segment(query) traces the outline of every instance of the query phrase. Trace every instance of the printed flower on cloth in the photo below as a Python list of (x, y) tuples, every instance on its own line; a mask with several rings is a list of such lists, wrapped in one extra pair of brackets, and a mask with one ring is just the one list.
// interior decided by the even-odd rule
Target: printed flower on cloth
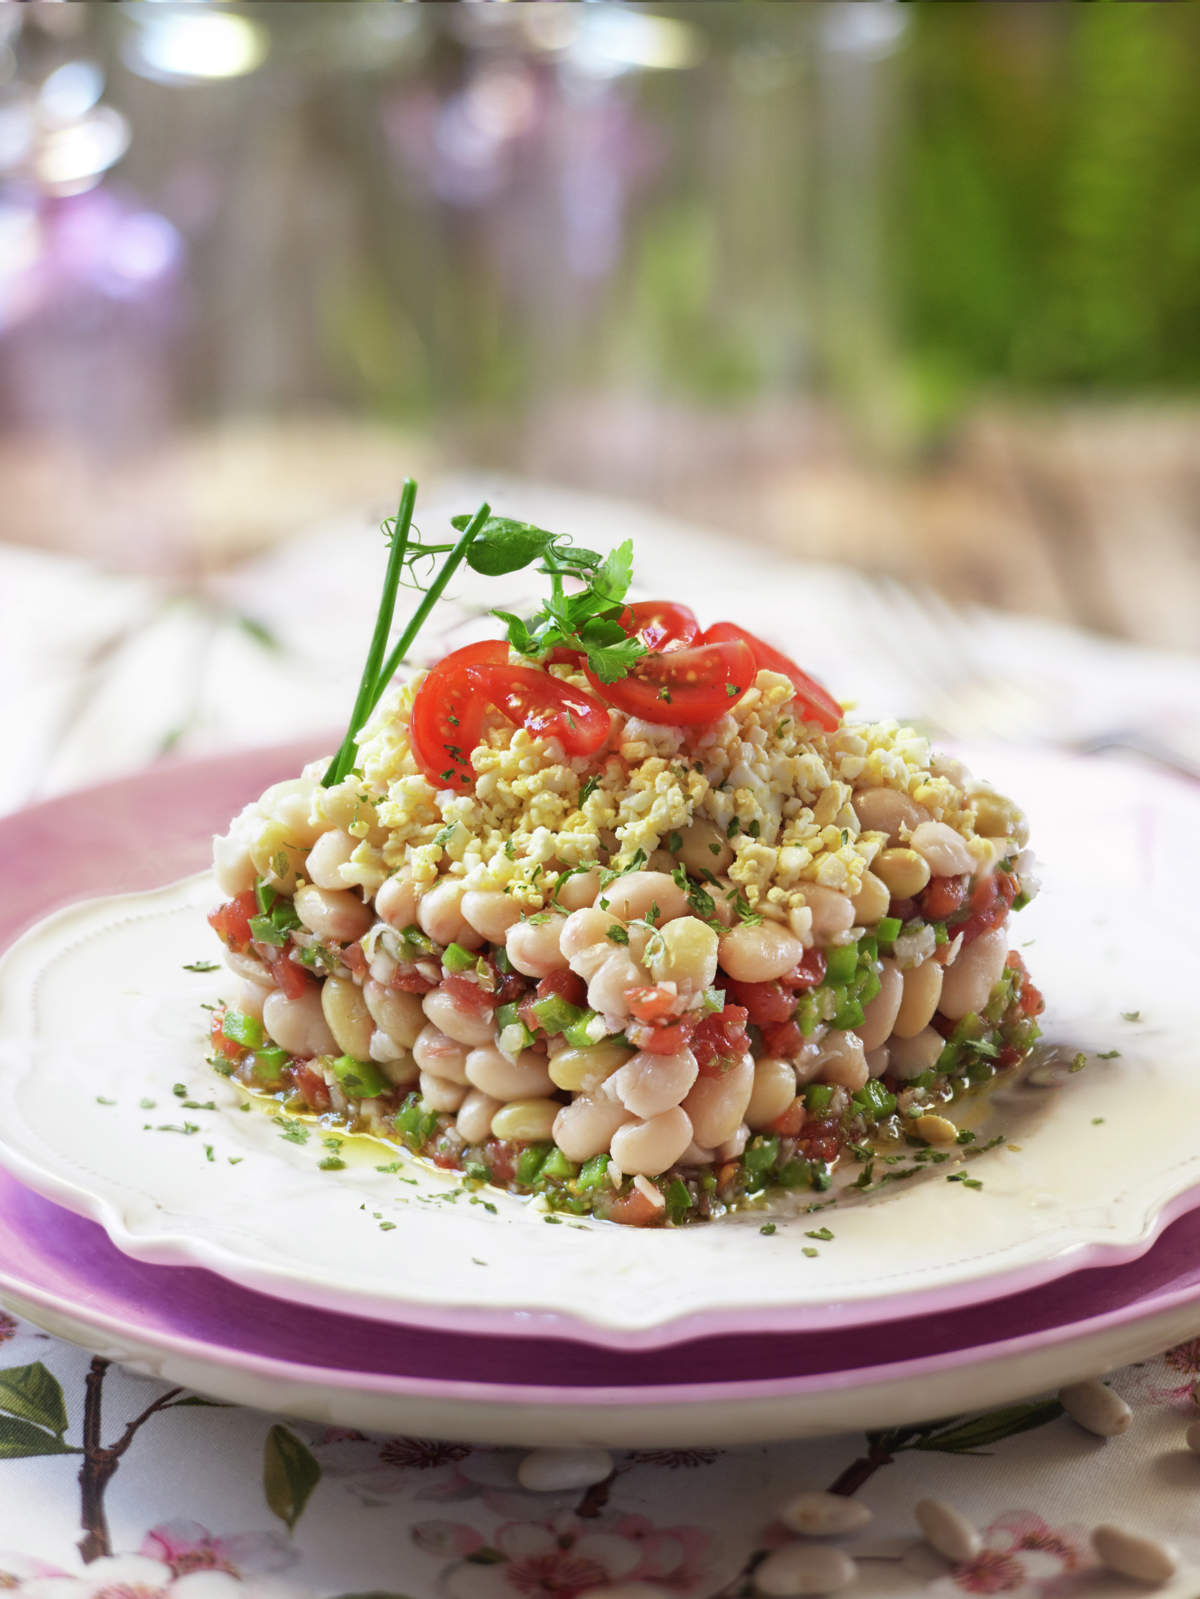
[(295, 1561), (295, 1553), (285, 1537), (275, 1532), (247, 1533), (216, 1537), (199, 1523), (181, 1520), (155, 1526), (143, 1539), (140, 1554), (165, 1563), (175, 1578), (195, 1572), (212, 1571), (238, 1577), (281, 1570)]
[(932, 1583), (926, 1592), (942, 1599), (961, 1599), (961, 1595), (1005, 1595), (1007, 1599), (1055, 1599), (1056, 1595), (1080, 1594), (1074, 1574), (1096, 1563), (1089, 1550), (1087, 1530), (1079, 1526), (1052, 1527), (1032, 1512), (1022, 1510), (1009, 1513), (992, 1522), (983, 1533), (983, 1549), (973, 1560), (956, 1564), (949, 1573)]
[(78, 1575), (31, 1576), (17, 1581), (10, 1590), (24, 1599), (298, 1599), (299, 1590), (271, 1579), (246, 1582), (214, 1569), (198, 1571), (177, 1578), (165, 1563), (135, 1553), (99, 1558)]
[(1161, 1356), (1137, 1366), (1122, 1374), (1121, 1391), (1126, 1399), (1136, 1406), (1139, 1402), (1161, 1405), (1198, 1415), (1192, 1391), (1200, 1381), (1200, 1337), (1185, 1341), (1168, 1350)]

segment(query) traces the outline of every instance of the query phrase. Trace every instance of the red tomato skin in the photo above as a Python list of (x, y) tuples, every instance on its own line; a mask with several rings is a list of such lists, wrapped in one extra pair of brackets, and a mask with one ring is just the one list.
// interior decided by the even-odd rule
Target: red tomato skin
[(459, 974), (449, 974), (443, 978), (441, 988), (448, 993), (460, 1009), (480, 1016), (489, 1014), (499, 1002), (498, 996), (490, 991), (483, 989), (479, 983)]
[(650, 651), (665, 652), (691, 645), (700, 633), (698, 620), (689, 607), (666, 600), (651, 600), (627, 606), (619, 619), (628, 634), (639, 637)]
[(410, 736), (413, 752), (421, 771), (436, 788), (474, 789), (474, 773), (469, 762), (469, 753), (479, 741), (484, 711), (468, 673), (471, 668), (504, 663), (508, 657), (508, 646), (503, 640), (486, 640), (460, 648), (433, 666), (418, 690), (412, 705)]
[(797, 1136), (806, 1125), (807, 1111), (803, 1100), (797, 1097), (789, 1107), (782, 1114), (769, 1124), (769, 1132), (783, 1136)]
[(661, 1224), (666, 1217), (665, 1205), (656, 1205), (635, 1186), (628, 1194), (615, 1196), (606, 1212), (606, 1219), (622, 1225), (642, 1227)]
[(762, 1029), (764, 1042), (768, 1053), (785, 1061), (793, 1059), (798, 1055), (806, 1040), (797, 1023), (792, 1019)]
[(289, 998), (298, 998), (317, 980), (288, 957), (289, 946), (281, 947), (267, 945), (260, 946), (263, 956), (270, 968), (277, 987)]
[(751, 1022), (759, 1028), (790, 1020), (796, 1008), (796, 1000), (778, 980), (755, 983), (742, 982), (729, 978), (726, 982), (726, 992), (735, 1004), (744, 1007)]
[(983, 933), (1002, 924), (1006, 920), (1019, 888), (1017, 879), (1009, 873), (996, 871), (980, 879), (973, 888), (968, 904), (970, 914), (965, 922), (953, 926), (950, 931), (963, 934), (964, 945), (972, 942)]
[(747, 630), (732, 622), (724, 621), (713, 624), (701, 636), (702, 644), (741, 640), (751, 648), (757, 669), (770, 670), (786, 677), (791, 681), (808, 720), (815, 721), (827, 731), (835, 731), (842, 721), (842, 709), (824, 686), (801, 669), (790, 658)]
[(253, 890), (248, 890), (221, 905), (208, 914), (209, 924), (230, 950), (243, 954), (249, 948), (252, 938), (250, 918), (258, 914), (257, 902)]
[(611, 722), (606, 708), (586, 692), (533, 667), (498, 665), (468, 668), (466, 673), (484, 710), (490, 703), (514, 724), (523, 726), (531, 735), (557, 738), (568, 757), (589, 755), (601, 748), (608, 738)]
[(308, 1109), (315, 1114), (324, 1114), (331, 1109), (331, 1097), (324, 1079), (304, 1061), (293, 1060), (289, 1069), (294, 1087), (304, 1100)]
[(637, 1037), (631, 1039), (642, 1052), (654, 1054), (676, 1054), (688, 1047), (694, 1033), (696, 1021), (688, 1015), (673, 1023), (661, 1026), (645, 1026), (637, 1029)]
[(637, 986), (625, 990), (625, 995), (630, 1011), (638, 1020), (649, 1023), (657, 1022), (671, 1016), (674, 1012), (677, 1001), (675, 996), (667, 990), (657, 987)]
[(963, 877), (934, 877), (919, 897), (923, 915), (929, 920), (942, 920), (954, 914), (962, 905), (967, 893), (968, 879)]
[(809, 949), (795, 968), (783, 980), (787, 986), (797, 993), (806, 993), (821, 983), (825, 976), (827, 965), (826, 953), (818, 949)]
[(727, 1004), (722, 1011), (702, 1017), (695, 1030), (691, 1043), (701, 1076), (722, 1077), (750, 1048), (745, 1029), (749, 1015), (743, 1006)]
[(738, 702), (753, 683), (756, 670), (750, 647), (740, 639), (653, 653), (640, 660), (629, 675), (611, 684), (603, 684), (589, 668), (586, 675), (598, 696), (628, 715), (661, 725), (692, 726), (713, 722)]
[(341, 953), (341, 959), (344, 965), (351, 971), (360, 975), (365, 975), (369, 969), (369, 963), (360, 942), (354, 942), (343, 946)]
[(418, 971), (415, 965), (399, 965), (388, 981), (388, 987), (399, 991), (415, 993), (421, 995), (431, 992), (437, 985)]

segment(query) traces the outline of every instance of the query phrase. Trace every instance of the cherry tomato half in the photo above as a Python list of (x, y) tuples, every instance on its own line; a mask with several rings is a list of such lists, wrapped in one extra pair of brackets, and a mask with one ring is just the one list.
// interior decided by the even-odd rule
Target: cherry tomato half
[(664, 600), (651, 600), (627, 606), (620, 617), (620, 624), (630, 636), (638, 636), (650, 651), (665, 652), (692, 644), (700, 632), (698, 620), (693, 612), (687, 606)]
[(704, 644), (738, 640), (745, 642), (753, 653), (756, 669), (764, 669), (784, 675), (792, 682), (806, 719), (816, 722), (828, 731), (835, 731), (842, 721), (842, 709), (821, 684), (799, 668), (790, 658), (750, 632), (731, 622), (723, 621), (711, 625), (700, 638)]
[(424, 775), (438, 788), (474, 789), (475, 776), (469, 761), (469, 752), (479, 741), (485, 708), (467, 672), (470, 667), (507, 662), (509, 648), (503, 640), (486, 640), (461, 648), (434, 665), (415, 695), (412, 709), (411, 732), (412, 750)]
[(524, 727), (531, 735), (557, 739), (568, 756), (590, 755), (601, 747), (609, 735), (610, 721), (607, 709), (588, 693), (535, 667), (494, 665), (468, 668), (467, 672), (483, 708), (492, 705), (509, 720)]
[(627, 677), (605, 685), (588, 669), (589, 682), (601, 697), (627, 714), (653, 723), (680, 726), (701, 725), (715, 720), (736, 704), (754, 682), (756, 668), (750, 646), (741, 640), (678, 648), (642, 658)]

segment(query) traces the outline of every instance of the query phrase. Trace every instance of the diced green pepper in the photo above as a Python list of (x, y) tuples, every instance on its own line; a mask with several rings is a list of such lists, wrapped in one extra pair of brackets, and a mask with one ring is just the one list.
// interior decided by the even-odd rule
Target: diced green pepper
[(850, 1029), (861, 1025), (864, 1019), (864, 1007), (860, 1001), (848, 995), (835, 1011), (831, 1021), (831, 1026), (840, 1029)]
[(582, 1013), (577, 1021), (572, 1022), (561, 1030), (564, 1038), (571, 1046), (578, 1048), (588, 1048), (604, 1040), (608, 1035), (596, 1011), (587, 1010)]
[(567, 1157), (561, 1149), (555, 1144), (541, 1167), (540, 1177), (560, 1181), (568, 1180), (578, 1175), (579, 1167)]
[(601, 1153), (586, 1162), (583, 1166), (577, 1181), (577, 1187), (582, 1192), (590, 1191), (608, 1184), (607, 1170), (610, 1162), (610, 1154)]
[(222, 1032), (225, 1038), (247, 1049), (255, 1050), (264, 1044), (264, 1033), (261, 1021), (250, 1015), (233, 1010), (226, 1010), (222, 1022)]
[(797, 1005), (793, 1018), (802, 1035), (808, 1037), (815, 1031), (821, 1020), (820, 1005), (814, 994), (809, 993), (802, 996)]
[(374, 1063), (345, 1055), (338, 1057), (325, 1057), (341, 1085), (350, 1096), (365, 1098), (373, 1098), (388, 1092), (391, 1086), (388, 1080)]
[(267, 915), (278, 898), (278, 891), (263, 879), (258, 878), (254, 886), (254, 894), (257, 908), (260, 914)]
[(534, 1002), (530, 1008), (530, 1013), (536, 1020), (538, 1028), (550, 1036), (562, 1033), (564, 1029), (585, 1017), (589, 1013), (556, 994), (551, 994)]
[(817, 1116), (824, 1114), (828, 1109), (832, 1100), (834, 1090), (832, 1086), (825, 1084), (815, 1083), (807, 1086), (804, 1091), (805, 1109), (810, 1113)]
[(725, 1003), (725, 991), (718, 987), (708, 987), (703, 992), (701, 1009), (706, 1014), (718, 1013), (724, 1009)]
[(793, 1158), (786, 1162), (776, 1175), (776, 1180), (782, 1187), (808, 1187), (812, 1178), (812, 1163), (802, 1158)]
[(852, 1097), (854, 1102), (869, 1119), (876, 1120), (882, 1119), (893, 1114), (897, 1104), (896, 1096), (889, 1092), (878, 1079), (870, 1079), (863, 1087), (855, 1092)]
[(876, 927), (876, 937), (880, 947), (891, 946), (899, 936), (901, 932), (902, 924), (900, 918), (890, 917), (881, 918)]
[(414, 960), (422, 956), (432, 954), (434, 946), (432, 941), (417, 924), (411, 924), (400, 931), (399, 935), (405, 946), (406, 958)]
[(855, 996), (861, 1005), (866, 1006), (878, 995), (881, 989), (881, 977), (871, 968), (866, 968), (857, 982)]
[(516, 1163), (515, 1173), (516, 1181), (523, 1186), (533, 1186), (554, 1147), (552, 1144), (544, 1142), (530, 1145), (522, 1149)]
[(477, 958), (474, 953), (467, 950), (456, 942), (452, 942), (442, 953), (442, 963), (445, 969), (453, 973), (459, 973), (475, 968)]
[(484, 1163), (468, 1161), (464, 1166), (464, 1176), (473, 1181), (486, 1183), (490, 1181), (491, 1175), (488, 1167)]
[(743, 1156), (743, 1166), (748, 1173), (762, 1173), (767, 1171), (774, 1165), (779, 1153), (779, 1137), (766, 1137), (756, 1136), (747, 1146)]
[(288, 933), (277, 926), (269, 915), (261, 915), (249, 918), (249, 925), (252, 937), (255, 941), (280, 947), (288, 942)]
[(283, 1070), (290, 1060), (288, 1052), (273, 1046), (256, 1049), (251, 1061), (251, 1074), (255, 1082), (263, 1086), (274, 1085), (278, 1083)]
[(508, 1002), (497, 1007), (494, 1014), (497, 1028), (501, 1030), (518, 1022), (518, 1004), (514, 1002)]
[(854, 976), (858, 965), (858, 949), (856, 945), (834, 947), (826, 952), (826, 970), (823, 982), (824, 986), (831, 986), (849, 983)]
[(690, 1209), (692, 1204), (692, 1198), (686, 1183), (676, 1176), (670, 1183), (665, 1194), (668, 1216), (671, 1221), (676, 1223), (680, 1222)]
[(858, 947), (860, 962), (874, 962), (878, 956), (878, 949), (877, 938), (873, 935), (863, 935), (859, 942)]

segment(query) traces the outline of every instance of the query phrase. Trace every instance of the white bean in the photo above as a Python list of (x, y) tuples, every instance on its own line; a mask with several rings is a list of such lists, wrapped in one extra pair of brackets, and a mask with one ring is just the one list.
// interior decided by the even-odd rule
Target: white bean
[(693, 876), (702, 879), (707, 872), (721, 874), (733, 860), (734, 851), (724, 832), (706, 817), (695, 820), (682, 834), (677, 858)]
[(945, 1559), (955, 1564), (974, 1559), (982, 1548), (981, 1534), (955, 1508), (944, 1501), (934, 1498), (926, 1498), (918, 1502), (915, 1508), (915, 1518), (927, 1543)]
[(320, 992), (323, 1014), (342, 1054), (361, 1060), (369, 1058), (371, 1036), (373, 1031), (373, 1023), (361, 991), (354, 981), (330, 977), (322, 984)]
[(607, 1040), (585, 1049), (567, 1046), (556, 1051), (549, 1058), (549, 1074), (557, 1087), (570, 1092), (591, 1093), (613, 1072), (631, 1058), (632, 1053), (625, 1045), (614, 1040)]
[(522, 910), (520, 905), (514, 898), (499, 891), (469, 890), (462, 896), (462, 914), (474, 930), (492, 943), (503, 943), (509, 929), (521, 919)]
[(872, 1520), (872, 1514), (868, 1506), (853, 1497), (818, 1491), (806, 1491), (794, 1496), (777, 1513), (777, 1519), (791, 1530), (803, 1536), (840, 1536), (860, 1530)]
[(419, 1070), (409, 1050), (402, 1051), (397, 1055), (392, 1053), (392, 1046), (386, 1036), (377, 1030), (372, 1036), (370, 1059), (380, 1065), (383, 1074), (391, 1084), (397, 1087), (409, 1087), (419, 1081)]
[(753, 1580), (758, 1593), (773, 1596), (821, 1595), (842, 1591), (857, 1578), (857, 1566), (852, 1558), (838, 1547), (796, 1542), (774, 1551), (756, 1568)]
[(444, 878), (422, 895), (417, 906), (417, 921), (422, 930), (436, 943), (445, 946), (456, 942), (468, 949), (478, 948), (483, 940), (465, 918), (462, 909), (465, 889), (461, 879)]
[(755, 1083), (754, 1063), (750, 1054), (746, 1053), (720, 1077), (699, 1076), (683, 1104), (698, 1143), (714, 1148), (733, 1136), (745, 1115)]
[(673, 1165), (692, 1142), (693, 1130), (688, 1116), (682, 1108), (676, 1106), (650, 1119), (629, 1123), (618, 1128), (613, 1135), (611, 1149), (613, 1159), (623, 1173), (657, 1176)]
[(1098, 1526), (1092, 1533), (1092, 1547), (1103, 1565), (1114, 1572), (1141, 1582), (1159, 1585), (1171, 1580), (1178, 1570), (1178, 1555), (1172, 1547), (1149, 1538), (1138, 1535), (1111, 1524)]
[(473, 1047), (493, 1042), (496, 1032), (494, 1019), (489, 1011), (471, 1009), (460, 1004), (443, 986), (423, 995), (422, 1004), (425, 1016), (449, 1037), (459, 1043)]
[(715, 982), (718, 960), (718, 939), (716, 931), (694, 916), (684, 916), (672, 921), (648, 941), (644, 958), (654, 982), (673, 981), (692, 992), (711, 986)]
[[(1185, 1431), (1185, 1442), (1188, 1448), (1192, 1453), (1200, 1455), (1200, 1420), (1191, 1422)], [(1195, 1396), (1195, 1390), (1193, 1390), (1193, 1403)]]
[(854, 914), (854, 925), (869, 927), (874, 925), (887, 914), (891, 897), (887, 886), (872, 871), (865, 871), (858, 892), (852, 896), (850, 901)]
[(922, 823), (912, 831), (909, 841), (910, 847), (923, 856), (935, 874), (941, 876), (954, 876), (972, 872), (977, 864), (962, 836), (947, 824), (935, 821)]
[(805, 882), (802, 886), (805, 905), (811, 916), (811, 942), (819, 947), (824, 947), (839, 940), (855, 924), (855, 908), (847, 895), (824, 885)]
[(234, 991), (233, 1008), (239, 1012), (261, 1020), (265, 1001), (272, 989), (256, 981), (247, 981), (239, 978)]
[(863, 1087), (869, 1078), (869, 1072), (861, 1039), (855, 1031), (831, 1029), (821, 1043), (820, 1064), (817, 1076), (820, 1081), (842, 1086), (853, 1092)]
[(984, 1008), (993, 987), (1003, 972), (1008, 951), (1006, 929), (1002, 926), (987, 931), (963, 948), (953, 966), (946, 971), (938, 1007), (949, 1018), (957, 1020), (971, 1012), (979, 1012)]
[(601, 875), (599, 867), (593, 867), (586, 871), (575, 873), (564, 881), (557, 895), (557, 902), (568, 912), (593, 905), (600, 890)]
[(324, 1016), (319, 989), (312, 986), (296, 997), (288, 997), (278, 990), (269, 994), (263, 1003), (263, 1021), (267, 1031), (276, 1044), (294, 1056), (306, 1058), (324, 1054), (338, 1053), (336, 1043)]
[(213, 836), (214, 875), (221, 892), (231, 898), (253, 889), (257, 874), (246, 840), (239, 834), (231, 830), (229, 834)]
[(347, 890), (330, 890), (307, 884), (295, 890), (294, 902), (296, 913), (302, 923), (320, 939), (344, 943), (359, 939), (370, 929), (374, 919), (370, 909), (359, 896)]
[(378, 916), (394, 928), (401, 929), (416, 924), (417, 896), (411, 879), (399, 874), (386, 879), (375, 894), (375, 908)]
[(560, 1108), (555, 1119), (552, 1132), (553, 1140), (569, 1159), (582, 1163), (609, 1149), (614, 1135), (619, 1128), (631, 1122), (633, 1118), (619, 1102), (579, 1094), (571, 1103)]
[(395, 1043), (406, 1049), (411, 1049), (426, 1023), (420, 996), (406, 991), (389, 989), (372, 977), (367, 979), (363, 988), (364, 998), (373, 1020)]
[(793, 969), (804, 956), (804, 945), (794, 933), (774, 923), (766, 922), (759, 925), (740, 923), (720, 936), (719, 963), (736, 981), (759, 982), (777, 979)]
[(885, 1043), (892, 1033), (902, 1000), (904, 984), (902, 975), (894, 962), (885, 958), (880, 964), (880, 990), (864, 1009), (864, 1020), (857, 1030), (865, 1050), (868, 1054)]
[(322, 834), (307, 856), (304, 873), (308, 880), (319, 888), (339, 890), (345, 887), (340, 871), (340, 867), (348, 863), (359, 841), (349, 834), (339, 830), (332, 830)]
[(297, 841), (283, 824), (275, 821), (264, 821), (257, 835), (249, 844), (249, 854), (256, 876), (260, 876), (281, 893), (290, 894), (294, 892), (307, 852), (307, 844)]
[(423, 1028), (412, 1046), (412, 1053), (423, 1074), (439, 1077), (464, 1086), (470, 1081), (466, 1071), (467, 1049), (463, 1044), (452, 1039), (431, 1023)]
[(626, 995), (629, 989), (645, 985), (648, 976), (624, 949), (614, 949), (596, 970), (588, 985), (587, 998), (589, 1007), (607, 1016), (624, 1019), (630, 1012)]
[(905, 1039), (894, 1033), (888, 1047), (890, 1069), (898, 1079), (905, 1080), (917, 1077), (926, 1071), (934, 1068), (945, 1046), (945, 1040), (933, 1027), (927, 1027), (913, 1038)]
[(269, 967), (252, 955), (226, 949), (223, 953), (223, 959), (230, 970), (247, 982), (263, 987), (268, 990), (275, 986), (274, 977)]
[(714, 1155), (717, 1160), (726, 1161), (739, 1158), (744, 1152), (750, 1136), (750, 1130), (747, 1122), (742, 1122), (732, 1135), (716, 1148)]
[(796, 1097), (797, 1083), (795, 1067), (789, 1062), (775, 1057), (766, 1056), (758, 1059), (754, 1066), (754, 1085), (745, 1113), (745, 1119), (751, 1130), (761, 1131), (789, 1108)]
[(526, 1454), (518, 1464), (517, 1473), (518, 1483), (527, 1490), (537, 1492), (583, 1488), (604, 1481), (613, 1474), (614, 1466), (613, 1456), (606, 1450), (597, 1448), (540, 1448)]
[(689, 1048), (673, 1054), (658, 1054), (639, 1052), (604, 1081), (603, 1092), (607, 1097), (618, 1099), (629, 1111), (642, 1118), (650, 1118), (681, 1103), (698, 1076), (697, 1061)]
[(882, 832), (892, 839), (900, 836), (901, 829), (912, 829), (929, 819), (929, 812), (905, 794), (895, 789), (880, 787), (865, 790), (853, 795), (851, 802), (863, 831)]
[(881, 1078), (888, 1071), (890, 1055), (889, 1048), (885, 1045), (868, 1052), (866, 1056), (869, 1072), (872, 1078)]
[(627, 921), (648, 918), (660, 925), (688, 913), (689, 903), (685, 891), (665, 872), (639, 871), (628, 873), (614, 880), (600, 896), (607, 903), (600, 907)]
[(432, 1110), (442, 1112), (454, 1112), (460, 1107), (467, 1094), (466, 1086), (422, 1070), (419, 1076), (419, 1088), (422, 1100)]
[(491, 1128), (493, 1137), (522, 1142), (537, 1142), (550, 1139), (559, 1107), (556, 1101), (546, 1098), (529, 1098), (510, 1101), (493, 1114)]
[(471, 1050), (465, 1057), (465, 1080), (501, 1102), (549, 1096), (556, 1090), (547, 1067), (546, 1057), (533, 1050), (522, 1051), (515, 1061), (510, 1060), (494, 1046), (483, 1046)]
[(480, 1144), (489, 1137), (493, 1115), (501, 1108), (501, 1102), (473, 1087), (466, 1095), (458, 1108), (456, 1124), (458, 1131), (468, 1144)]
[(568, 918), (551, 914), (546, 921), (520, 921), (509, 930), (505, 945), (506, 953), (513, 966), (524, 975), (540, 979), (566, 967), (569, 961), (559, 945)]
[(1081, 1427), (1097, 1436), (1104, 1437), (1116, 1436), (1126, 1431), (1132, 1420), (1133, 1413), (1128, 1404), (1108, 1386), (1098, 1380), (1086, 1380), (1065, 1386), (1059, 1391), (1058, 1398), (1067, 1414)]
[(913, 1038), (922, 1032), (929, 1024), (938, 1008), (944, 986), (945, 970), (938, 962), (930, 958), (904, 972), (902, 978), (902, 994), (892, 1025), (892, 1031), (897, 1038)]
[(322, 822), (311, 818), (312, 801), (317, 785), (312, 779), (301, 777), (282, 781), (269, 787), (258, 800), (258, 808), (262, 814), (283, 825), (295, 843), (307, 849), (313, 845), (323, 828)]

